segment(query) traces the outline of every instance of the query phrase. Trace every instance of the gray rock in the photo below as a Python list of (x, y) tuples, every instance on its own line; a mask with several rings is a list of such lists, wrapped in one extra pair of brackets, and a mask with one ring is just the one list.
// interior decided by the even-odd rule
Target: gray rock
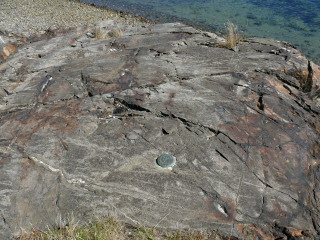
[[(0, 95), (0, 185), (1, 198), (0, 239), (6, 239), (18, 234), (23, 229), (55, 227), (65, 225), (73, 214), (80, 222), (115, 214), (125, 222), (167, 228), (186, 228), (201, 230), (218, 229), (241, 239), (265, 237), (315, 236), (320, 232), (319, 219), (319, 110), (309, 95), (319, 90), (320, 80), (320, 67), (309, 61), (299, 52), (288, 44), (272, 40), (252, 39), (239, 43), (236, 52), (222, 47), (224, 40), (212, 33), (203, 32), (179, 23), (129, 27), (117, 23), (123, 34), (120, 38), (99, 39), (87, 37), (88, 28), (72, 30), (23, 45), (0, 65), (1, 86), (6, 92)], [(158, 167), (155, 160), (163, 153), (172, 153), (178, 161), (171, 171)], [(111, 31), (113, 22), (97, 25), (105, 32)]]

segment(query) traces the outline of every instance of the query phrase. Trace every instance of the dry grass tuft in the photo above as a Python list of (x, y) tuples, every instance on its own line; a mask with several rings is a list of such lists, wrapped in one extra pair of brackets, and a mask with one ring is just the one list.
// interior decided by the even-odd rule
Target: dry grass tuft
[(71, 220), (67, 226), (59, 229), (51, 229), (45, 232), (37, 230), (28, 233), (26, 232), (20, 235), (16, 240), (210, 240), (227, 240), (234, 239), (225, 236), (216, 231), (214, 231), (209, 234), (185, 230), (172, 230), (168, 231), (161, 229), (142, 226), (134, 226), (122, 223), (112, 217), (105, 220), (88, 224), (84, 226), (80, 226), (75, 220)]
[(107, 32), (101, 29), (101, 27), (97, 27), (95, 31), (95, 38), (99, 40), (104, 39), (111, 37), (118, 38), (123, 36), (123, 34), (122, 30), (118, 27), (112, 29), (111, 31)]
[(121, 29), (117, 27), (115, 28), (108, 33), (109, 37), (113, 37), (118, 38), (123, 36), (123, 33)]
[(172, 235), (167, 236), (166, 240), (206, 240), (209, 238), (204, 233), (200, 232), (177, 232), (175, 233), (170, 234)]
[(241, 41), (243, 40), (243, 36), (241, 36), (238, 32), (238, 27), (234, 24), (232, 22), (228, 21), (225, 25), (226, 31), (226, 46), (228, 49), (232, 49), (235, 51), (237, 51), (238, 50), (236, 45)]
[(117, 221), (113, 217), (103, 221), (100, 221), (83, 226), (79, 226), (79, 224), (73, 220), (65, 227), (57, 230), (51, 229), (45, 232), (39, 231), (33, 231), (30, 233), (23, 233), (16, 239), (21, 240), (92, 240), (90, 239), (99, 240), (125, 240), (125, 234), (123, 230), (124, 226), (123, 224)]
[(107, 33), (103, 31), (100, 27), (97, 27), (95, 33), (95, 38), (99, 40), (104, 39), (108, 37)]

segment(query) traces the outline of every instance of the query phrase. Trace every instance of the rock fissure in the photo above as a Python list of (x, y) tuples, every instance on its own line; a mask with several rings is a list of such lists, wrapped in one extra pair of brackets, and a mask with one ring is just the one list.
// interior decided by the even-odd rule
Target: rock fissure
[[(60, 193), (61, 195), (60, 190), (61, 180), (61, 176), (57, 176), (57, 189), (58, 187), (56, 198), (55, 204), (57, 209), (57, 213), (58, 211), (57, 215), (61, 216), (62, 214), (62, 212), (59, 204), (60, 198)], [(58, 225), (58, 227), (62, 227), (60, 226)]]
[[(246, 167), (256, 178), (260, 182), (266, 187), (268, 187), (283, 194), (287, 195), (291, 198), (296, 202), (298, 203), (298, 200), (294, 198), (289, 194), (281, 191), (275, 188), (265, 181), (260, 178), (248, 165), (247, 162), (249, 160), (245, 160), (239, 155), (229, 146), (228, 147), (233, 154), (235, 154), (238, 158)], [(249, 158), (249, 151), (248, 149), (244, 151), (248, 152), (247, 153), (247, 158)], [(239, 145), (235, 141), (234, 144)], [(217, 138), (221, 141), (219, 138), (219, 137)], [(248, 147), (249, 149), (249, 144)]]
[(82, 71), (81, 74), (81, 79), (80, 77), (83, 87), (84, 85), (85, 91), (89, 97), (92, 97), (93, 95), (93, 93), (88, 90), (87, 85), (88, 82), (87, 77)]
[(1, 212), (1, 217), (4, 224), (10, 229), (10, 226), (3, 214)]
[(304, 100), (302, 96), (299, 96), (292, 92), (292, 91), (288, 86), (284, 85), (283, 86), (284, 88), (288, 90), (289, 94), (294, 97), (293, 101), (300, 107), (306, 111), (312, 113), (319, 115), (320, 113), (320, 109), (312, 107), (311, 105), (307, 104), (305, 100)]
[[(220, 136), (218, 135), (221, 134), (228, 138), (230, 141), (236, 145), (241, 146), (239, 147), (243, 148), (243, 145), (239, 144), (241, 143), (238, 143), (232, 138), (224, 132), (221, 131), (221, 130), (217, 130), (219, 131), (216, 131), (216, 136)], [(219, 137), (218, 138), (222, 143), (226, 143), (219, 138)]]
[(144, 141), (151, 145), (154, 149), (156, 149), (161, 150), (156, 146), (154, 144), (141, 134), (138, 133), (137, 135), (141, 137)]
[(289, 193), (282, 191), (281, 190), (271, 186), (272, 185), (266, 185), (266, 187), (268, 187), (276, 191), (289, 197), (295, 202), (303, 207), (305, 207), (305, 205), (303, 204), (297, 199), (293, 197)]
[(319, 220), (319, 216), (317, 214), (316, 218), (312, 212), (310, 212), (310, 217), (312, 218), (312, 222), (313, 226), (316, 231), (318, 236), (320, 236), (320, 228), (318, 220)]
[(207, 76), (211, 77), (215, 76), (219, 76), (226, 75), (234, 73), (234, 71), (220, 71), (222, 72), (208, 74)]
[(261, 109), (257, 109), (254, 107), (253, 107), (246, 103), (244, 103), (244, 105), (252, 110), (266, 118), (271, 121), (275, 124), (279, 126), (281, 128), (282, 128), (281, 123), (282, 125), (282, 121), (277, 120), (269, 116), (264, 112), (263, 113)]
[(224, 159), (228, 162), (230, 162), (228, 158), (222, 154), (219, 150), (215, 149), (216, 152)]
[(277, 79), (285, 84), (286, 84), (298, 90), (301, 88), (297, 85), (297, 80), (293, 77), (289, 75), (278, 70), (279, 71), (264, 69), (258, 69), (260, 70), (255, 70), (255, 72), (262, 73), (272, 76), (276, 77)]
[[(239, 155), (234, 151), (234, 149), (227, 145), (230, 150), (247, 168), (256, 178), (258, 180), (266, 187), (268, 187), (275, 190), (271, 185), (263, 180), (251, 169), (247, 163), (249, 158), (249, 145), (247, 145), (247, 149), (242, 149), (247, 153), (246, 158), (247, 156), (247, 160), (245, 160)], [(233, 142), (234, 144), (239, 145), (241, 145), (234, 142)], [(221, 139), (217, 138), (221, 141)], [(232, 141), (231, 138), (230, 140)]]
[(132, 103), (129, 102), (124, 100), (125, 99), (115, 98), (114, 99), (114, 100), (119, 102), (126, 107), (132, 110), (137, 111), (150, 113), (151, 112), (150, 110), (140, 106), (136, 104)]
[(263, 96), (263, 94), (260, 94), (258, 101), (257, 106), (261, 111), (264, 111)]
[(261, 204), (261, 209), (260, 207), (261, 211), (262, 212), (260, 212), (258, 217), (256, 219), (263, 215), (264, 214), (264, 210), (266, 201), (264, 194), (262, 197)]
[[(169, 53), (168, 52), (164, 52), (151, 48), (148, 50), (151, 52), (155, 52), (155, 58), (165, 55), (169, 55)], [(166, 59), (167, 62), (171, 63), (173, 62), (170, 62), (167, 60)]]
[(216, 191), (212, 190), (209, 192), (200, 187), (201, 191), (208, 197), (212, 200), (212, 204), (214, 208), (224, 215), (225, 217), (229, 217), (226, 203), (222, 200), (221, 199), (219, 195)]
[(258, 93), (259, 98), (258, 99), (257, 106), (259, 110), (264, 111), (264, 106), (263, 99), (264, 95), (270, 95), (265, 93), (266, 92), (261, 91), (261, 89), (255, 90), (251, 88), (248, 86), (243, 85), (235, 83), (234, 85), (237, 86), (239, 86), (250, 89), (250, 91), (255, 92), (257, 95)]
[(313, 70), (311, 66), (311, 62), (309, 60), (308, 63), (307, 70), (308, 72), (307, 77), (305, 82), (302, 87), (302, 90), (305, 92), (311, 92), (312, 88), (313, 80)]
[[(2, 210), (1, 212), (1, 216), (0, 214), (3, 223), (1, 227), (1, 230), (6, 232), (9, 231), (13, 232), (14, 230), (9, 222), (9, 219), (8, 221), (4, 214)], [(1, 233), (0, 231), (0, 237), (2, 233), (2, 235), (3, 235), (2, 231)]]
[[(197, 135), (199, 135), (198, 132), (205, 133), (200, 129), (202, 128), (211, 132), (216, 136), (218, 135), (219, 131), (216, 130), (210, 127), (206, 126), (203, 125), (199, 123), (195, 123), (184, 118), (177, 116), (170, 112), (171, 113), (168, 113), (160, 112), (160, 114), (156, 114), (157, 116), (162, 117), (173, 119), (176, 119), (184, 125), (187, 130), (196, 134)], [(197, 131), (195, 131), (191, 128), (196, 127), (197, 127)]]
[(320, 114), (320, 111), (318, 109), (314, 109), (301, 98), (300, 97), (299, 101), (295, 99), (294, 100), (295, 103), (306, 111), (310, 113), (312, 113), (318, 115)]
[(221, 44), (214, 42), (203, 42), (198, 44), (201, 46), (205, 46), (207, 47), (218, 48), (216, 47), (220, 48), (224, 48), (226, 47)]
[(7, 114), (15, 113), (20, 111), (27, 110), (33, 110), (31, 109), (35, 108), (35, 103), (33, 104), (21, 105), (10, 107), (12, 108), (5, 109), (1, 111), (0, 112), (2, 115)]

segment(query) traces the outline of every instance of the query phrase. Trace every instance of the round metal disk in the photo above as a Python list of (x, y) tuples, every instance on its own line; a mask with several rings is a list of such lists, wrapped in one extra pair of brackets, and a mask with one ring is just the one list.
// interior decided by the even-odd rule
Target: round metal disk
[(174, 166), (176, 162), (176, 159), (173, 155), (169, 154), (163, 154), (159, 156), (156, 161), (159, 166), (163, 168), (169, 168)]

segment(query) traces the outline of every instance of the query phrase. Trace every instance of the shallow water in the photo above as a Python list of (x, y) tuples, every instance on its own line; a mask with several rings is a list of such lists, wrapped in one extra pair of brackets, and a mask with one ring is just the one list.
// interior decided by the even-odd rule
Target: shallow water
[(224, 26), (226, 22), (230, 21), (237, 25), (240, 31), (244, 36), (253, 37), (265, 37), (289, 42), (293, 44), (312, 60), (318, 63), (320, 62), (320, 0), (217, 0), (115, 0), (82, 0), (82, 2), (93, 3), (99, 6), (106, 6), (112, 9), (123, 11), (158, 20), (162, 22), (177, 21), (182, 21), (207, 30), (223, 32)]

